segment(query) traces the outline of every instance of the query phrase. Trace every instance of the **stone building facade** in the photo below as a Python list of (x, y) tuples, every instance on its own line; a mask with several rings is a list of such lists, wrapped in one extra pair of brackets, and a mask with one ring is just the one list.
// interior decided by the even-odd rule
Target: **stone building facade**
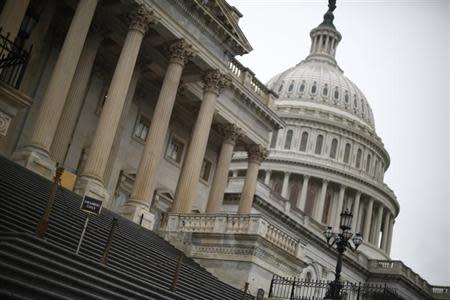
[(395, 285), (407, 299), (447, 299), (449, 289), (433, 287), (400, 262), (389, 260), (394, 223), (400, 209), (395, 195), (383, 182), (383, 175), (389, 165), (389, 156), (376, 132), (372, 112), (363, 94), (343, 73), (334, 58), (341, 36), (331, 23), (325, 22), (311, 32), (312, 42), (311, 53), (303, 62), (275, 77), (266, 86), (234, 58), (253, 50), (238, 25), (241, 13), (225, 1), (173, 0), (89, 0), (69, 1), (7, 0), (1, 2), (0, 27), (5, 51), (16, 60), (12, 67), (2, 67), (0, 78), (0, 153), (47, 178), (51, 178), (57, 162), (65, 166), (63, 182), (68, 189), (104, 200), (105, 206), (148, 228), (155, 230), (221, 279), (238, 287), (249, 281), (252, 293), (258, 288), (267, 289), (274, 274), (282, 276), (299, 276), (306, 279), (332, 279), (336, 255), (326, 244), (322, 232), (329, 223), (337, 230), (341, 210), (348, 208), (354, 213), (353, 228), (363, 234), (365, 241), (358, 252), (346, 254), (343, 279), (351, 281), (380, 283), (395, 278)]

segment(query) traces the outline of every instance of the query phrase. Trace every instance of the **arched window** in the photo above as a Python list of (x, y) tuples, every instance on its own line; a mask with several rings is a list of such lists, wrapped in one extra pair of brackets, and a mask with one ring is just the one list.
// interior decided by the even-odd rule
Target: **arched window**
[(334, 96), (334, 97), (337, 101), (339, 98), (339, 92), (338, 87), (335, 87)]
[(357, 150), (356, 163), (356, 168), (360, 168), (361, 164), (361, 159), (362, 153), (361, 149), (359, 149)]
[(318, 83), (314, 82), (312, 88), (311, 89), (311, 93), (314, 94), (317, 92), (317, 84)]
[(349, 163), (350, 153), (351, 149), (351, 145), (348, 143), (347, 142), (345, 146), (344, 157), (344, 163)]
[(355, 93), (354, 95), (354, 104), (355, 110), (358, 106), (357, 97)]
[(349, 102), (349, 96), (348, 91), (345, 91), (345, 93), (344, 100), (347, 105)]
[(292, 92), (292, 91), (294, 87), (294, 81), (292, 81), (289, 86), (288, 88), (288, 92)]
[(305, 81), (302, 81), (302, 82), (299, 89), (300, 92), (304, 92), (306, 86)]
[(328, 94), (328, 86), (326, 83), (323, 88), (323, 91), (322, 92), (323, 96), (327, 96)]
[(366, 164), (366, 172), (369, 173), (370, 169), (371, 160), (371, 156), (372, 155), (368, 154)]
[(277, 129), (273, 131), (272, 134), (271, 142), (270, 146), (271, 148), (275, 148), (276, 147), (277, 137), (278, 139), (278, 134), (279, 130)]
[(322, 153), (323, 139), (323, 135), (318, 135), (316, 140), (315, 153), (316, 154), (320, 154)]
[(291, 147), (292, 139), (293, 135), (293, 131), (292, 130), (288, 130), (286, 135), (285, 144), (284, 148), (286, 149), (290, 149)]
[(285, 82), (282, 82), (279, 87), (278, 89), (278, 93), (282, 91), (284, 83)]
[(307, 132), (303, 132), (301, 137), (301, 141), (299, 150), (303, 152), (305, 152), (307, 148), (308, 137), (308, 133)]
[(379, 166), (378, 159), (375, 159), (374, 175), (376, 177), (378, 177), (379, 170)]
[(330, 157), (332, 158), (336, 158), (336, 157), (338, 142), (336, 138), (333, 138), (331, 145), (330, 153)]

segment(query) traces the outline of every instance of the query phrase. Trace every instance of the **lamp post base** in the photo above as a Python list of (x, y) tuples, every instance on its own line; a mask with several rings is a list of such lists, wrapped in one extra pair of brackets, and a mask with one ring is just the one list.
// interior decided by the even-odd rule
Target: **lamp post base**
[(328, 291), (327, 292), (323, 300), (341, 300), (341, 295), (342, 284), (340, 283), (341, 282), (336, 280), (331, 282), (330, 282)]

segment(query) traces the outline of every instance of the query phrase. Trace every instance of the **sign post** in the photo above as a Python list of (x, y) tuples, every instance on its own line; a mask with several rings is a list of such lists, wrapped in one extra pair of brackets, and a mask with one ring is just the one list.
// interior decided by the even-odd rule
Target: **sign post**
[(103, 201), (84, 195), (83, 199), (81, 203), (81, 210), (87, 213), (87, 216), (84, 225), (76, 251), (76, 254), (80, 254), (79, 253), (84, 237), (86, 231), (88, 226), (90, 215), (99, 215), (101, 211)]

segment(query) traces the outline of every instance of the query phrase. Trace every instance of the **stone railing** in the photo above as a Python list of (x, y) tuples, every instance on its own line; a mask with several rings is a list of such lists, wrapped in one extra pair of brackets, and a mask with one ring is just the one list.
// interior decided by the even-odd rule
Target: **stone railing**
[(271, 96), (274, 95), (272, 91), (267, 88), (263, 83), (256, 78), (254, 73), (249, 69), (236, 60), (237, 59), (232, 58), (229, 62), (228, 66), (231, 72), (238, 80), (243, 85), (248, 88), (254, 93), (261, 99), (263, 103), (268, 104)]
[(421, 289), (425, 291), (429, 294), (433, 296), (433, 299), (449, 299), (448, 297), (450, 296), (449, 287), (434, 286), (430, 285), (427, 281), (422, 278), (410, 268), (404, 264), (400, 261), (389, 261), (369, 260), (369, 271), (374, 273), (383, 274), (397, 275), (402, 276), (406, 278)]
[(238, 234), (257, 235), (265, 239), (276, 246), (284, 250), (292, 255), (296, 256), (299, 246), (299, 242), (296, 238), (286, 231), (270, 223), (261, 215), (218, 214), (169, 214), (166, 225), (163, 231), (169, 232), (215, 233), (213, 234)]

